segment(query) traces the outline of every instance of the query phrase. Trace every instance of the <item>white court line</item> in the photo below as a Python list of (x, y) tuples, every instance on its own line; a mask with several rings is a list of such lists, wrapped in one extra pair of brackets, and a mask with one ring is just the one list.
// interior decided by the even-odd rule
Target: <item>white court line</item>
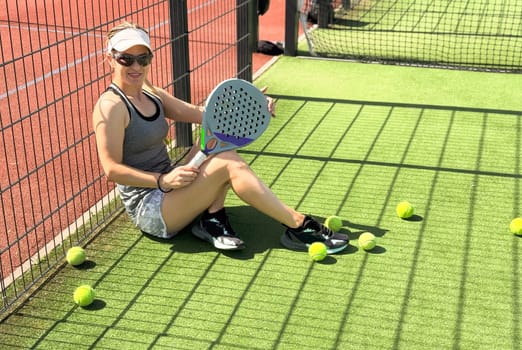
[(78, 64), (86, 61), (94, 56), (102, 54), (104, 50), (100, 50), (96, 52), (83, 57), (56, 69), (32, 80), (31, 80), (24, 84), (20, 85), (15, 88), (10, 90), (7, 92), (0, 95), (0, 100), (7, 98), (7, 97), (36, 84), (54, 75), (58, 74), (71, 68)]
[[(59, 74), (73, 67), (78, 64), (82, 63), (97, 55), (103, 54), (103, 49), (102, 49), (78, 59), (73, 62), (68, 63), (63, 66), (53, 70), (45, 74), (18, 86), (0, 95), (0, 100), (7, 98), (7, 97), (36, 84), (54, 75)], [(0, 28), (11, 28), (15, 27), (21, 30), (34, 31), (42, 31), (49, 32), (72, 35), (79, 33), (72, 31), (54, 30), (50, 31), (47, 29), (41, 29), (37, 27), (23, 26), (16, 26), (0, 25)], [(79, 37), (87, 36), (104, 37), (101, 35), (95, 35), (87, 33), (88, 34), (83, 34)]]
[[(103, 54), (104, 48), (95, 52), (82, 57), (72, 62), (66, 64), (45, 74), (18, 86), (15, 88), (10, 90), (5, 93), (0, 94), (0, 101), (14, 94), (38, 83), (54, 75), (59, 74), (73, 67), (90, 59), (95, 56)], [(48, 29), (42, 29), (38, 27), (24, 26), (16, 26), (0, 25), (0, 28), (17, 28), (22, 30), (33, 31), (42, 31), (49, 32)], [(78, 34), (79, 32), (72, 31), (56, 30), (50, 31), (50, 32), (63, 34), (70, 35)], [(156, 25), (148, 29), (150, 33), (152, 28), (156, 29), (168, 24), (168, 22), (163, 22)], [(81, 35), (80, 37), (85, 36), (91, 36), (103, 38), (106, 36), (102, 35), (86, 33)]]
[[(16, 28), (22, 30), (32, 31), (41, 32), (49, 32), (65, 34), (78, 34), (79, 32), (72, 31), (58, 30), (52, 30), (41, 28), (40, 27), (42, 26), (28, 26), (12, 25), (2, 24), (1, 23), (0, 28), (8, 28), (8, 29), (12, 28)], [(102, 35), (97, 35), (87, 34), (90, 36), (100, 36)]]

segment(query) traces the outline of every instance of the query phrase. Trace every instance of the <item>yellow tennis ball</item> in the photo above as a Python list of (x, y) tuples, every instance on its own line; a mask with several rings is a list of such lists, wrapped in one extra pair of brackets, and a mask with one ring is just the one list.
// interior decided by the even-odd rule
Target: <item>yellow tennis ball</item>
[(315, 261), (320, 261), (324, 259), (327, 255), (327, 248), (325, 244), (321, 242), (314, 242), (308, 247), (308, 251), (311, 258)]
[(376, 245), (376, 236), (369, 232), (365, 232), (360, 235), (358, 239), (359, 245), (362, 249), (367, 250), (372, 250)]
[(85, 260), (86, 259), (86, 255), (85, 251), (82, 247), (78, 246), (76, 246), (71, 248), (67, 251), (66, 258), (67, 262), (72, 265), (75, 266), (82, 264)]
[(88, 306), (89, 305), (94, 301), (95, 295), (94, 289), (89, 285), (82, 285), (75, 289), (73, 296), (75, 303), (82, 307)]
[(514, 218), (511, 222), (509, 228), (510, 226), (510, 230), (513, 234), (521, 236), (522, 234), (522, 218)]
[(396, 207), (396, 212), (399, 217), (405, 219), (410, 218), (414, 213), (414, 208), (410, 202), (406, 201), (401, 201)]
[(333, 231), (336, 232), (340, 231), (343, 226), (343, 224), (342, 219), (338, 216), (330, 216), (326, 219), (325, 223), (325, 227), (326, 226)]

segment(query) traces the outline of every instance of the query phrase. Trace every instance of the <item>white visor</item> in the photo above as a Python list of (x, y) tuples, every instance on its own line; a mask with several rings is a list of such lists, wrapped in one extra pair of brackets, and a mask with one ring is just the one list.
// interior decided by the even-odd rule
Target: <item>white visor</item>
[(152, 51), (150, 44), (150, 39), (148, 35), (142, 30), (134, 28), (127, 28), (116, 33), (109, 41), (107, 49), (109, 53), (115, 50), (121, 52), (126, 50), (134, 46), (142, 45), (148, 48), (151, 53)]

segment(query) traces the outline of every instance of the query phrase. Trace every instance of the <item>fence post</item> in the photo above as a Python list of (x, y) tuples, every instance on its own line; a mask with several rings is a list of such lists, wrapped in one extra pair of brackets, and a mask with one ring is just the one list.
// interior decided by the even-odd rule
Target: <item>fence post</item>
[[(252, 11), (252, 1), (248, 0), (236, 0), (236, 27), (237, 49), (237, 77), (252, 82), (252, 53), (251, 49), (253, 33), (249, 31), (249, 24), (252, 20), (250, 19)], [(255, 12), (257, 16), (257, 11), (255, 11)]]
[[(189, 102), (191, 101), (190, 72), (188, 35), (188, 17), (187, 4), (186, 0), (177, 0), (175, 1), (169, 1), (170, 28), (172, 41), (171, 50), (173, 69), (174, 95), (180, 99)], [(180, 122), (175, 122), (175, 128), (176, 146), (186, 147), (191, 146), (193, 142), (192, 137), (192, 127), (190, 123)]]
[(286, 0), (285, 13), (285, 43), (284, 54), (288, 56), (296, 56), (297, 52), (298, 36), (299, 10), (297, 7), (297, 0)]
[(318, 17), (317, 19), (319, 28), (328, 28), (331, 19), (332, 13), (331, 0), (319, 0), (318, 13)]
[(258, 47), (259, 37), (259, 10), (258, 12), (259, 6), (259, 0), (249, 0), (249, 10), (248, 8), (249, 15), (249, 25), (250, 41), (249, 39), (250, 44), (251, 52), (256, 52)]

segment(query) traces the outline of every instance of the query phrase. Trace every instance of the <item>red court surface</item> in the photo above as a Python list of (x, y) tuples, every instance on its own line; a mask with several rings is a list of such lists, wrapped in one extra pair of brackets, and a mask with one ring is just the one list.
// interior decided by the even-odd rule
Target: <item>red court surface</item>
[[(61, 1), (34, 2), (5, 2), (7, 9), (0, 14), (1, 58), (3, 63), (0, 69), (0, 129), (2, 133), (0, 144), (2, 165), (0, 169), (0, 193), (4, 202), (0, 219), (0, 251), (4, 251), (0, 257), (2, 277), (6, 278), (27, 259), (35, 254), (104, 196), (106, 190), (96, 180), (100, 171), (93, 139), (86, 137), (91, 131), (90, 116), (93, 96), (97, 96), (104, 85), (103, 81), (91, 86), (89, 82), (100, 80), (100, 74), (107, 74), (102, 61), (104, 29), (95, 23), (109, 22), (109, 18), (119, 18), (133, 9), (127, 4), (109, 10), (89, 1), (72, 2), (63, 9)], [(259, 18), (259, 40), (284, 41), (284, 1), (271, 1), (269, 11)], [(165, 2), (153, 10), (154, 14), (144, 26), (154, 28), (151, 32), (151, 44), (161, 41), (162, 31), (154, 23), (167, 23)], [(231, 65), (224, 67), (204, 67), (213, 70), (212, 77), (219, 81), (231, 77), (236, 71), (234, 53), (229, 51)], [(192, 100), (203, 100), (214, 82), (196, 79), (198, 75), (205, 75), (205, 69), (194, 73), (197, 84), (210, 86), (193, 86)], [(253, 76), (272, 60), (273, 56), (253, 53)], [(222, 43), (214, 43), (204, 40), (194, 40), (193, 45), (206, 52), (223, 50)], [(166, 66), (170, 67), (170, 52), (160, 48), (155, 54), (157, 62), (167, 62)], [(162, 77), (153, 76), (152, 80), (161, 86), (172, 77), (172, 72), (161, 71)], [(208, 3), (218, 7), (233, 6), (235, 1), (228, 0)], [(204, 65), (195, 54), (191, 59), (191, 66)], [(100, 28), (87, 36), (80, 28)], [(234, 31), (225, 36), (232, 43), (235, 39)], [(87, 188), (72, 199), (68, 199), (81, 188)], [(81, 67), (100, 67), (99, 70), (85, 70)], [(81, 16), (82, 11), (89, 16)], [(85, 18), (91, 18), (87, 24)], [(16, 30), (9, 29), (16, 25)]]

